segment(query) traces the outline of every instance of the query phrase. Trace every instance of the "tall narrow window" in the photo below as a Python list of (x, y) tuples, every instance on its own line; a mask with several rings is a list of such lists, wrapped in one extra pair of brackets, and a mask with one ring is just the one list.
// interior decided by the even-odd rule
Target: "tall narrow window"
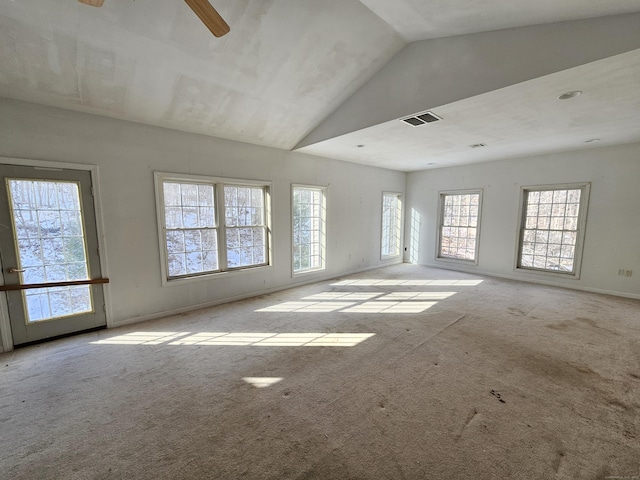
[(227, 185), (224, 187), (225, 207), (225, 220), (227, 263), (229, 268), (263, 265), (267, 262), (267, 228), (265, 220), (265, 210), (264, 191), (263, 187)]
[(192, 183), (172, 181), (165, 181), (163, 187), (164, 211), (168, 277), (171, 278), (217, 271), (219, 267), (218, 262), (217, 229), (215, 218), (214, 199), (214, 186), (209, 184)]
[(269, 265), (269, 231), (268, 186), (257, 182), (243, 181), (186, 175), (177, 175), (157, 172), (155, 176), (158, 207), (158, 221), (161, 243), (161, 250), (164, 254), (163, 265), (163, 282), (236, 269)]
[(481, 190), (450, 192), (440, 192), (440, 218), (439, 227), (438, 258), (463, 261), (477, 263), (479, 230), (481, 206)]
[(395, 257), (399, 256), (401, 252), (401, 223), (402, 208), (401, 195), (396, 193), (383, 193), (382, 228), (381, 254), (382, 258)]
[(521, 220), (518, 268), (578, 275), (580, 260), (580, 251), (583, 239), (589, 188), (589, 184), (576, 184), (567, 186), (527, 187), (523, 189), (523, 214)]
[(293, 269), (294, 273), (325, 269), (325, 237), (326, 233), (325, 218), (326, 189), (318, 187), (293, 186), (292, 194), (293, 200), (292, 205), (293, 213), (292, 217), (293, 229)]

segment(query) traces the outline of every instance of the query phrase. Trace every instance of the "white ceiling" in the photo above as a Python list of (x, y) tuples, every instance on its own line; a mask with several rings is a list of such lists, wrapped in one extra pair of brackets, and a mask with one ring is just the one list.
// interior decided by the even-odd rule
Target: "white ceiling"
[[(89, 7), (72, 0), (0, 0), (0, 96), (186, 131), (291, 150), (372, 77), (410, 41), (535, 24), (640, 11), (639, 0), (428, 0), (211, 0), (231, 27), (231, 33), (219, 39), (212, 36), (182, 0), (106, 0), (102, 8)], [(448, 121), (414, 129), (393, 120), (304, 147), (299, 151), (406, 171), (612, 143), (639, 141), (640, 54), (638, 50), (433, 108)], [(584, 95), (564, 103), (556, 100), (557, 95), (579, 83)], [(470, 150), (468, 143), (488, 143), (487, 148)], [(583, 143), (592, 138), (601, 138), (600, 143)]]
[(368, 7), (390, 25), (408, 41), (412, 41), (496, 30), (515, 27), (629, 13), (640, 11), (639, 0), (427, 0), (360, 0)]
[[(455, 102), (432, 109), (443, 121), (413, 127), (397, 119), (333, 138), (299, 149), (300, 152), (404, 171), (410, 171), (489, 161), (614, 144), (640, 142), (640, 49)], [(558, 95), (574, 90), (576, 86), (583, 90), (582, 95), (568, 100), (558, 100)], [(469, 145), (484, 143), (487, 147), (473, 148)]]
[(89, 7), (74, 0), (0, 0), (0, 96), (225, 138), (289, 149), (388, 61), (404, 43), (391, 28), (357, 0), (212, 0), (216, 7), (231, 26), (231, 33), (221, 38), (215, 38), (182, 0), (106, 0), (102, 8)]

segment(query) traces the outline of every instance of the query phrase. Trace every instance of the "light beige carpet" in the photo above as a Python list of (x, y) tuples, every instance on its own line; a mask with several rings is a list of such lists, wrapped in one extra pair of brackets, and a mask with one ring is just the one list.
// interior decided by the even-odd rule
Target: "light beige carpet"
[(575, 479), (640, 478), (640, 465), (640, 305), (638, 301), (408, 265), (400, 265), (155, 321), (82, 335), (1, 354), (0, 401), (1, 479)]

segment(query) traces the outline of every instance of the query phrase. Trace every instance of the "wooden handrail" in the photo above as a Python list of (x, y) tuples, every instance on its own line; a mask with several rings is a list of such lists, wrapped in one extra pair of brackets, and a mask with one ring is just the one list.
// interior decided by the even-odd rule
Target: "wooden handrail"
[(109, 283), (109, 278), (101, 278), (99, 279), (94, 279), (70, 281), (55, 282), (32, 284), (26, 284), (4, 285), (0, 286), (0, 291), (12, 291), (30, 289), (45, 288), (69, 286), (103, 284)]

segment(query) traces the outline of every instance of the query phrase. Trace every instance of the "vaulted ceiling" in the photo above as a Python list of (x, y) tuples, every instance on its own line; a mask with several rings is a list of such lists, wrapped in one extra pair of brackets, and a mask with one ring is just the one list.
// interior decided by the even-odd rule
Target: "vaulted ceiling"
[[(417, 0), (211, 0), (232, 28), (230, 34), (215, 39), (183, 1), (107, 0), (102, 8), (89, 7), (74, 0), (0, 0), (0, 96), (186, 131), (406, 171), (606, 144), (640, 141), (640, 5), (637, 0), (562, 0), (435, 0), (428, 2)], [(419, 127), (410, 127), (399, 119), (430, 109), (444, 120)], [(556, 99), (561, 93), (581, 89), (582, 95), (564, 102)], [(487, 147), (470, 149), (479, 142)]]

